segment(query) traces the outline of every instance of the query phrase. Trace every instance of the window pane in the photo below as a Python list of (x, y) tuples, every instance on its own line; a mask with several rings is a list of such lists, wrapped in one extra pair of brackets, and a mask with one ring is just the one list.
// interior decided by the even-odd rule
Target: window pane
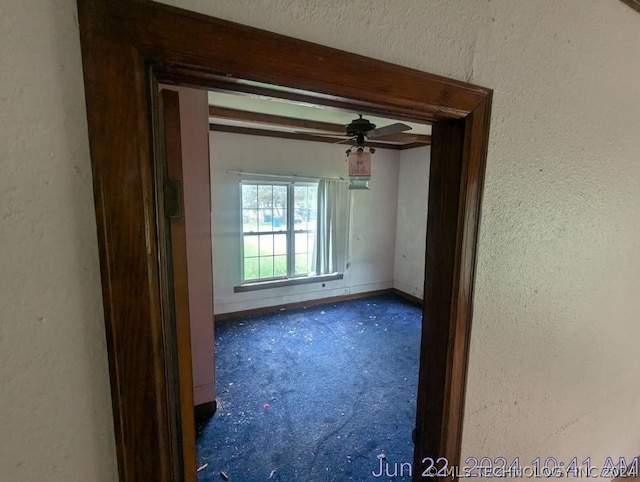
[(274, 236), (274, 255), (287, 255), (287, 243), (286, 234), (278, 234)]
[(295, 254), (295, 274), (298, 275), (303, 274), (307, 274), (310, 272), (309, 259), (308, 254)]
[(273, 208), (273, 189), (271, 185), (258, 185), (257, 197), (258, 207), (261, 208)]
[(295, 233), (295, 253), (306, 253), (310, 255), (314, 252), (315, 246), (315, 240), (316, 236), (314, 231), (309, 233)]
[(310, 209), (317, 210), (317, 201), (318, 185), (316, 184), (314, 185), (309, 187), (308, 196), (309, 194), (309, 206), (308, 206)]
[(243, 209), (242, 212), (243, 217), (242, 222), (243, 220), (243, 232), (253, 232), (257, 231), (258, 227), (258, 223), (257, 210), (253, 209)]
[(243, 184), (242, 187), (242, 207), (245, 208), (255, 209), (258, 207), (257, 198), (258, 200), (257, 193), (257, 185), (251, 185)]
[(273, 255), (273, 235), (259, 235), (259, 250), (260, 256), (268, 256)]
[(259, 258), (244, 258), (244, 280), (253, 280), (258, 279), (259, 275), (259, 264), (258, 262)]
[(258, 185), (247, 184), (243, 184), (241, 192), (242, 198), (242, 214), (243, 232), (258, 231), (258, 199), (257, 195), (258, 189)]
[(274, 277), (287, 277), (287, 259), (286, 255), (280, 255), (278, 256), (274, 256)]
[(268, 256), (264, 257), (260, 257), (260, 278), (269, 278), (273, 277), (273, 256)]
[(317, 215), (317, 185), (296, 185), (294, 188), (294, 203), (295, 207), (294, 220), (295, 229), (315, 230)]
[(308, 216), (307, 220), (306, 229), (310, 230), (314, 232), (317, 230), (317, 195), (318, 189), (317, 185), (313, 186), (310, 186), (308, 192)]
[(286, 214), (287, 210), (282, 208), (277, 208), (273, 210), (273, 219), (270, 228), (274, 231), (287, 231), (287, 218)]
[(312, 233), (308, 233), (308, 245), (307, 243), (308, 249), (308, 253), (309, 251), (310, 256), (314, 253), (316, 249), (316, 244), (315, 246), (316, 240), (316, 234), (317, 233), (313, 232)]
[(306, 207), (308, 194), (308, 186), (304, 185), (294, 185), (294, 201), (296, 208), (302, 208)]
[(275, 231), (286, 231), (287, 222), (286, 219), (287, 197), (287, 185), (273, 185), (273, 206), (274, 210), (273, 229)]
[(295, 253), (309, 253), (308, 244), (308, 237), (307, 233), (295, 233)]
[(270, 225), (272, 223), (273, 211), (271, 208), (264, 208), (266, 209), (261, 209), (259, 210), (260, 214), (260, 221), (258, 221), (262, 224), (265, 223)]
[(286, 208), (275, 208), (274, 211), (272, 227), (272, 230), (275, 231), (285, 232), (287, 229)]
[(245, 258), (248, 257), (258, 256), (258, 236), (244, 236), (244, 249), (243, 253)]
[(285, 209), (287, 205), (287, 185), (274, 185), (273, 188), (273, 207), (277, 210)]
[(259, 209), (259, 231), (264, 232), (270, 232), (272, 229), (273, 215), (273, 211), (270, 207), (265, 209)]

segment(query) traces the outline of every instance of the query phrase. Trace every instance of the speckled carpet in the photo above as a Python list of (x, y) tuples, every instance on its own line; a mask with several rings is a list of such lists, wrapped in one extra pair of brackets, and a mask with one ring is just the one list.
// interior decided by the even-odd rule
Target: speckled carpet
[(209, 420), (199, 425), (197, 435), (199, 482), (226, 480), (248, 482), (271, 481), (341, 481), (410, 480), (407, 474), (390, 477), (385, 474), (376, 478), (382, 456), (393, 472), (393, 465), (412, 461), (413, 449), (411, 438), (415, 417), (421, 319), (421, 309), (394, 294), (217, 322), (216, 327), (217, 413)]

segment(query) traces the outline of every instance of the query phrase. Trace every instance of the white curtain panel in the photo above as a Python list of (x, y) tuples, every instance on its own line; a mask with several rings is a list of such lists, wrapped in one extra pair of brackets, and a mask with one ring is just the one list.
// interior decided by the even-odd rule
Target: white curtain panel
[(350, 211), (349, 206), (350, 193), (347, 183), (343, 181), (321, 180), (318, 186), (318, 210), (317, 239), (315, 255), (316, 275), (344, 272), (346, 265)]

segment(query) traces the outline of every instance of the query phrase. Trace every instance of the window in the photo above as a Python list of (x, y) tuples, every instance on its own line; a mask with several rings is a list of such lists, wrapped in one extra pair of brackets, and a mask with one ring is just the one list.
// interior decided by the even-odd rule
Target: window
[(318, 182), (265, 182), (243, 181), (241, 185), (242, 243), (242, 282), (247, 283), (309, 276), (315, 273), (315, 255), (317, 248)]

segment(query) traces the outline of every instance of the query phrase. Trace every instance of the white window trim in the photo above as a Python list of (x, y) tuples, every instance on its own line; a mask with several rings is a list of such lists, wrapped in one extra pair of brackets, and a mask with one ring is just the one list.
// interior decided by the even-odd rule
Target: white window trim
[[(318, 181), (309, 179), (293, 180), (289, 178), (280, 178), (272, 176), (272, 179), (248, 179), (240, 181), (239, 212), (240, 238), (240, 285), (234, 287), (234, 293), (318, 282), (322, 282), (343, 279), (343, 273), (333, 273), (318, 275), (314, 273), (295, 275), (295, 197), (291, 191), (297, 185), (317, 186)], [(243, 230), (244, 224), (243, 220), (244, 212), (242, 189), (243, 185), (287, 185), (287, 230), (282, 232), (271, 232), (270, 234), (287, 234), (287, 276), (283, 276), (253, 280), (244, 280), (245, 257), (244, 252), (244, 238), (246, 234)], [(254, 235), (267, 234), (270, 232), (258, 233)]]
[(247, 292), (252, 291), (298, 285), (313, 283), (321, 283), (343, 279), (343, 273), (331, 273), (333, 274), (318, 275), (300, 276), (293, 278), (287, 278), (264, 281), (247, 282), (237, 286), (234, 286), (234, 293)]

